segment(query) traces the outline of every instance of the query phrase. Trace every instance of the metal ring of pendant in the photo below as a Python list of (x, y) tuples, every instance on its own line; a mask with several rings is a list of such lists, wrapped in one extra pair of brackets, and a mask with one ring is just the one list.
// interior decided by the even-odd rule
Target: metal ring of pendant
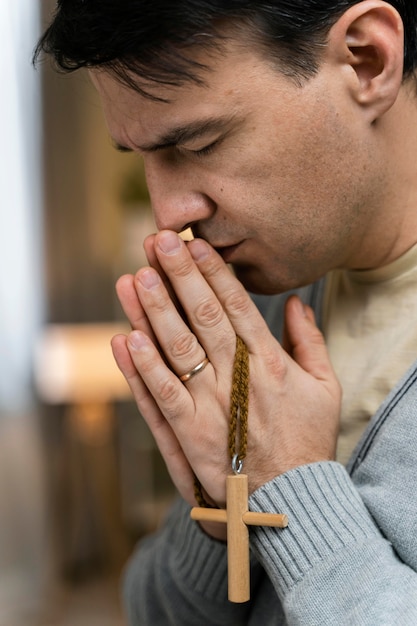
[(235, 474), (239, 474), (242, 472), (243, 466), (243, 460), (239, 459), (239, 455), (235, 454), (232, 459), (232, 469), (234, 473)]

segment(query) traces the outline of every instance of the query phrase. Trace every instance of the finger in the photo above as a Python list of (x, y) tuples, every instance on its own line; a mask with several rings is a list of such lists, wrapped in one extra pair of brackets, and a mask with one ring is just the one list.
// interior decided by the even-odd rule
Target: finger
[(135, 287), (135, 278), (131, 275), (123, 275), (118, 280), (116, 284), (116, 292), (124, 312), (130, 323), (132, 329), (140, 329), (152, 336), (152, 330), (147, 317), (139, 300)]
[(158, 273), (168, 290), (169, 286), (169, 281), (159, 261), (155, 252), (155, 240), (156, 234), (151, 234), (145, 238), (143, 244), (148, 261), (149, 265), (155, 269)]
[[(193, 468), (205, 461), (208, 456), (211, 462), (212, 450), (201, 450), (196, 442), (204, 427), (204, 420), (196, 423), (196, 402), (187, 389), (164, 363), (157, 349), (145, 334), (134, 330), (128, 337), (127, 346), (134, 364), (145, 387), (150, 393), (166, 422), (181, 443), (181, 447), (185, 457)], [(207, 367), (198, 377), (205, 376), (207, 384), (203, 392), (203, 398), (207, 402), (207, 389), (216, 389), (215, 375), (212, 367)], [(158, 428), (167, 429), (164, 424), (154, 419), (152, 430), (159, 443)], [(143, 407), (143, 398), (138, 397), (139, 406)], [(213, 437), (214, 439), (219, 429), (215, 426)], [(195, 396), (201, 391), (201, 387), (197, 386)]]
[(291, 296), (287, 301), (285, 307), (285, 319), (286, 335), (292, 357), (302, 368), (313, 376), (318, 380), (327, 380), (334, 377), (334, 373), (323, 336), (315, 322), (313, 311), (301, 302), (297, 296)]
[(155, 251), (155, 239), (156, 235), (152, 234), (147, 237), (144, 241), (144, 247), (147, 258), (150, 266), (154, 268), (158, 273), (166, 288), (169, 294), (171, 299), (175, 305), (182, 318), (186, 321), (186, 315), (171, 285), (169, 280), (162, 267), (159, 261)]
[(177, 418), (182, 417), (181, 422), (186, 422), (187, 418), (194, 415), (194, 402), (189, 393), (177, 376), (168, 368), (156, 347), (145, 333), (138, 331), (133, 331), (128, 336), (126, 344), (135, 367), (145, 386), (146, 392), (150, 392), (164, 417), (170, 422), (174, 422)]
[[(232, 326), (226, 315), (218, 298), (201, 273), (189, 253), (186, 245), (178, 235), (169, 231), (163, 231), (155, 237), (155, 250), (158, 258), (186, 314), (188, 323), (214, 365), (224, 370), (225, 366), (230, 367), (230, 360), (233, 356), (235, 344), (235, 334)], [(143, 290), (138, 293), (143, 306), (151, 322), (155, 332), (161, 344), (165, 345), (166, 341), (163, 336), (167, 334), (166, 317), (171, 311), (160, 284), (159, 291), (155, 290), (153, 295), (160, 298), (152, 302), (148, 293)], [(171, 332), (175, 327), (175, 319), (170, 316)], [(177, 319), (177, 328), (182, 331)], [(193, 341), (189, 336), (188, 341)]]
[(185, 322), (179, 313), (158, 273), (152, 268), (143, 268), (136, 274), (136, 289), (142, 304), (155, 335), (157, 343), (170, 366), (180, 376), (191, 370), (206, 357), (206, 353), (196, 336)]
[(271, 336), (268, 328), (260, 313), (243, 286), (230, 271), (223, 260), (209, 244), (201, 239), (195, 239), (188, 244), (188, 248), (193, 259), (197, 265), (202, 275), (211, 287), (218, 298), (235, 331), (245, 342), (250, 352), (255, 353), (270, 346)]
[(139, 410), (146, 422), (165, 461), (167, 469), (177, 488), (188, 500), (192, 503), (194, 475), (190, 466), (171, 427), (162, 414), (156, 402), (139, 375), (127, 346), (127, 337), (123, 335), (118, 335), (112, 338), (111, 345), (116, 362), (127, 381), (134, 397)]
[(154, 233), (147, 236), (143, 241), (143, 245), (149, 264), (153, 267), (159, 272), (163, 270), (160, 266), (158, 267), (159, 263), (156, 256), (154, 251), (154, 247), (155, 233)]

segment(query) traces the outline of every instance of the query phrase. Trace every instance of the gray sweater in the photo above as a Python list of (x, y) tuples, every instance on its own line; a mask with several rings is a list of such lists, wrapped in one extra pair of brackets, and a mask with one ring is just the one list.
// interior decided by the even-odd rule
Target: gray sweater
[[(141, 543), (130, 561), (125, 580), (125, 601), (130, 625), (135, 626), (240, 626), (300, 625), (371, 626), (417, 625), (417, 361), (387, 397), (371, 421), (346, 468), (335, 462), (324, 462), (301, 466), (272, 480), (251, 495), (250, 510), (285, 512), (290, 519), (287, 529), (251, 527), (251, 600), (244, 604), (233, 604), (227, 601), (227, 561), (225, 545), (210, 538), (189, 517), (189, 506), (180, 499), (174, 506), (161, 530)], [(283, 298), (260, 298), (256, 302), (278, 338), (281, 325)], [(300, 291), (304, 301), (313, 305), (320, 320), (322, 283)]]

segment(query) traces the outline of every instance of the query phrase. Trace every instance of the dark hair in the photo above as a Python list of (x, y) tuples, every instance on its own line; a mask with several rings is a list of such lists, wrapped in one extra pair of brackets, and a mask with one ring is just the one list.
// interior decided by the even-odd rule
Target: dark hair
[[(187, 80), (202, 82), (201, 73), (205, 66), (196, 62), (188, 52), (196, 46), (215, 52), (221, 48), (225, 25), (243, 29), (249, 42), (255, 39), (279, 65), (281, 71), (299, 81), (305, 80), (316, 72), (319, 66), (320, 54), (330, 28), (349, 7), (356, 4), (361, 0), (272, 0), (268, 2), (252, 0), (59, 0), (53, 20), (37, 45), (34, 56), (35, 62), (42, 51), (52, 55), (59, 69), (69, 72), (82, 67), (101, 67), (114, 73), (124, 83), (145, 94), (143, 81), (177, 85)], [(405, 32), (404, 77), (410, 76), (417, 66), (417, 3), (413, 0), (389, 0), (390, 4), (397, 9), (403, 21)]]

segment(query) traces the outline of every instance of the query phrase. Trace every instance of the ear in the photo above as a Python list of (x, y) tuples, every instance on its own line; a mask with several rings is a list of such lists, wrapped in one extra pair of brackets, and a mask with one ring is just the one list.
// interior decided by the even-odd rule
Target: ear
[(404, 32), (401, 17), (393, 6), (381, 0), (365, 0), (351, 7), (342, 15), (329, 32), (329, 48), (336, 56), (338, 63), (351, 71), (346, 75), (350, 78), (349, 89), (356, 102), (366, 110), (370, 122), (374, 122), (390, 108), (396, 100), (403, 78)]

